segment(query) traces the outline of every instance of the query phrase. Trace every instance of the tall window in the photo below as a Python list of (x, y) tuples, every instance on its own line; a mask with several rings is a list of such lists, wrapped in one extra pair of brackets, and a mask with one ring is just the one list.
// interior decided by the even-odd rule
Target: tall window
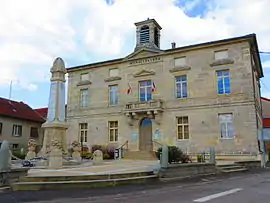
[(226, 114), (220, 114), (218, 115), (219, 119), (219, 121), (221, 132), (221, 138), (224, 139), (229, 139), (234, 138), (233, 125), (233, 115), (230, 113)]
[(109, 141), (112, 142), (117, 142), (118, 140), (118, 121), (110, 121), (109, 124)]
[(187, 77), (185, 76), (179, 76), (175, 77), (176, 93), (176, 98), (186, 98), (187, 96)]
[(2, 135), (2, 133), (3, 123), (0, 123), (0, 135)]
[(80, 90), (80, 101), (81, 107), (87, 107), (89, 103), (89, 90), (87, 89), (84, 89)]
[(88, 141), (88, 136), (87, 138), (88, 134), (87, 136), (88, 126), (88, 124), (86, 123), (81, 123), (79, 124), (80, 136), (80, 142), (82, 142), (83, 143)]
[(140, 42), (141, 44), (146, 43), (150, 42), (149, 41), (149, 37), (150, 39), (149, 35), (150, 31), (149, 33), (149, 26), (146, 25), (142, 27), (140, 31)]
[(109, 86), (109, 99), (110, 105), (117, 105), (118, 103), (118, 85), (111, 85), (113, 86)]
[(149, 79), (148, 81), (143, 81), (139, 82), (139, 89), (140, 101), (148, 101), (152, 100), (152, 83)]
[(38, 128), (36, 127), (31, 127), (30, 132), (30, 137), (33, 138), (38, 138), (39, 134), (38, 136)]
[(182, 116), (184, 117), (178, 117), (177, 120), (177, 139), (180, 140), (188, 140), (189, 138), (189, 126), (188, 117), (186, 116)]
[(157, 28), (155, 26), (154, 33), (154, 41), (155, 45), (159, 47), (159, 32)]
[(217, 84), (218, 94), (229, 94), (231, 92), (230, 83), (230, 75), (229, 70), (220, 70), (222, 71), (218, 71), (216, 72), (217, 80)]
[(22, 126), (20, 125), (13, 124), (15, 125), (13, 125), (12, 136), (19, 137), (23, 136), (22, 135)]

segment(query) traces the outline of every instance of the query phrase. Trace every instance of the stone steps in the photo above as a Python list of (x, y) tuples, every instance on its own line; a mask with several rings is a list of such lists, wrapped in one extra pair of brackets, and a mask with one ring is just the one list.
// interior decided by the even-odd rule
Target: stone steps
[(155, 154), (155, 152), (151, 151), (126, 151), (124, 155), (124, 159), (137, 160), (158, 160)]
[(221, 165), (217, 166), (218, 170), (224, 173), (231, 173), (242, 172), (247, 171), (249, 170), (245, 167), (235, 164), (227, 164), (225, 165)]
[(88, 188), (105, 187), (109, 187), (128, 184), (140, 184), (148, 182), (157, 181), (158, 179), (157, 175), (152, 172), (142, 172), (138, 173), (114, 174), (100, 175), (78, 176), (63, 176), (37, 177), (39, 176), (33, 177), (27, 177), (21, 178), (19, 182), (12, 184), (12, 191), (25, 191), (48, 190), (66, 189), (75, 188)]

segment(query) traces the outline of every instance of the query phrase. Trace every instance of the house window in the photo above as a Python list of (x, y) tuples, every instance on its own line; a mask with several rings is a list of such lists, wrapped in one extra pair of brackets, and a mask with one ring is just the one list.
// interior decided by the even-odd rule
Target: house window
[(2, 135), (2, 133), (3, 123), (0, 123), (0, 135)]
[(181, 58), (176, 58), (174, 62), (175, 62), (175, 67), (180, 66), (185, 66), (186, 64), (186, 57), (179, 57)]
[(14, 150), (18, 149), (19, 145), (17, 144), (12, 144), (12, 149)]
[(88, 130), (88, 124), (86, 123), (81, 123), (79, 124), (80, 136), (80, 142), (83, 143), (87, 142), (88, 140), (87, 132)]
[(152, 100), (152, 85), (151, 80), (147, 80), (149, 81), (143, 81), (139, 82), (139, 89), (140, 101), (148, 101)]
[(82, 81), (88, 81), (89, 79), (89, 74), (88, 73), (84, 73), (80, 75), (81, 82)]
[(150, 35), (149, 26), (146, 25), (142, 27), (140, 31), (140, 42), (141, 44), (148, 43), (150, 38), (149, 33)]
[(177, 120), (177, 139), (180, 140), (188, 140), (189, 138), (189, 128), (188, 117), (186, 116), (182, 116), (184, 117), (178, 117)]
[(109, 86), (109, 99), (110, 105), (117, 105), (118, 103), (118, 85), (111, 85), (113, 86)]
[(218, 94), (229, 94), (231, 92), (230, 83), (230, 75), (229, 70), (220, 70), (222, 71), (218, 71), (216, 72), (217, 80), (217, 84)]
[(223, 50), (221, 51), (216, 51), (215, 54), (215, 60), (227, 59), (228, 57), (228, 50)]
[(17, 137), (21, 137), (22, 135), (22, 126), (20, 125), (13, 124), (15, 125), (13, 125), (12, 136)]
[(109, 121), (109, 141), (112, 142), (117, 142), (118, 140), (118, 121)]
[(38, 132), (38, 128), (34, 127), (31, 127), (30, 132), (30, 137), (33, 138), (38, 138), (39, 137)]
[(187, 77), (186, 75), (184, 76), (179, 76), (175, 77), (176, 93), (176, 98), (186, 98), (187, 96)]
[(114, 77), (119, 76), (119, 69), (115, 68), (114, 69), (110, 69), (109, 71), (109, 75), (110, 77)]
[(80, 97), (81, 107), (87, 107), (89, 103), (89, 93), (88, 89), (84, 89), (80, 90)]
[(229, 139), (234, 138), (233, 125), (233, 115), (230, 113), (226, 114), (220, 114), (218, 115), (219, 119), (219, 121), (221, 132), (221, 138), (224, 139)]

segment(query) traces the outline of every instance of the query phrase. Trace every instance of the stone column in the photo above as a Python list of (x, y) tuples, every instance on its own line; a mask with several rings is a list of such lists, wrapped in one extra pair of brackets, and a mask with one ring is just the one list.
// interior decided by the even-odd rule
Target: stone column
[[(52, 143), (57, 143), (57, 145), (61, 151), (62, 154), (67, 152), (66, 131), (68, 127), (65, 117), (65, 75), (67, 71), (65, 67), (64, 62), (61, 58), (56, 58), (51, 69), (50, 68), (51, 76), (51, 83), (48, 109), (47, 120), (42, 126), (44, 129), (44, 136), (43, 145), (40, 154), (44, 156), (48, 156), (50, 160), (54, 154), (50, 154), (51, 152), (55, 153), (55, 146), (52, 146)], [(57, 157), (58, 161), (62, 163)]]

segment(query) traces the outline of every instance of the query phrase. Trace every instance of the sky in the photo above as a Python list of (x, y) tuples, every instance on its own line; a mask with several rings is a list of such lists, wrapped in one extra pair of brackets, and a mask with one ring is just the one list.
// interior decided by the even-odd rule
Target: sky
[[(161, 39), (161, 49), (169, 49), (172, 41), (176, 41), (177, 47), (187, 45), (256, 33), (260, 52), (270, 52), (270, 0), (232, 0), (206, 0), (56, 0), (10, 0), (0, 2), (0, 97), (9, 98), (11, 80), (12, 82), (11, 100), (24, 101), (33, 108), (47, 107), (50, 87), (50, 69), (55, 58), (60, 57), (65, 61), (66, 67), (70, 67), (127, 56), (135, 49), (135, 23), (153, 17), (162, 26)], [(270, 54), (260, 54), (264, 71), (264, 77), (262, 81), (262, 96), (270, 98)]]

